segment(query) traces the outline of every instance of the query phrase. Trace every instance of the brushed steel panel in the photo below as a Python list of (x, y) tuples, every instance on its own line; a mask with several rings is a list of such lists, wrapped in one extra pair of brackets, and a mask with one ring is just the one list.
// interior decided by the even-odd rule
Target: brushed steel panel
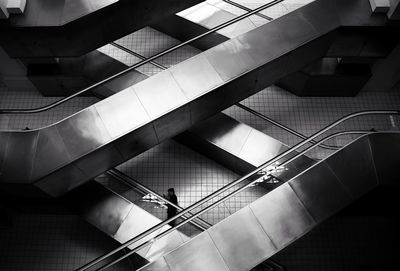
[(93, 178), (99, 175), (99, 168), (102, 171), (112, 168), (118, 165), (124, 161), (124, 160), (121, 154), (115, 147), (112, 142), (102, 147), (94, 152), (90, 153), (75, 161), (75, 165), (80, 168), (83, 173), (90, 178)]
[(93, 7), (97, 10), (98, 9), (103, 8), (114, 3), (118, 2), (120, 0), (92, 0), (91, 3)]
[(319, 223), (339, 210), (351, 202), (352, 199), (344, 187), (330, 169), (326, 163), (322, 162), (317, 164), (305, 172), (288, 182), (292, 188), (316, 222)]
[(166, 70), (143, 81), (133, 86), (133, 87), (150, 118), (154, 119), (184, 104), (187, 100), (187, 99), (178, 85), (168, 70)]
[(91, 1), (81, 0), (65, 0), (65, 3), (62, 15), (62, 24), (65, 24), (74, 20), (75, 20), (84, 15), (91, 13), (94, 9), (92, 6)]
[(260, 27), (245, 34), (241, 35), (236, 38), (244, 47), (248, 49), (248, 53), (256, 62), (258, 66), (274, 59), (283, 54), (282, 51), (281, 43), (284, 43), (284, 40), (282, 32), (287, 28), (283, 29), (282, 30), (282, 26), (276, 22), (276, 20), (265, 25), (266, 27)]
[(334, 29), (340, 26), (340, 17), (339, 17), (335, 1), (313, 1), (305, 6), (298, 10), (299, 14), (304, 18), (321, 34), (325, 34)]
[(94, 107), (90, 107), (57, 124), (58, 130), (67, 148), (68, 152), (72, 158), (77, 158), (99, 147), (110, 140), (111, 138), (106, 129), (99, 115)]
[(3, 167), (1, 176), (3, 180), (10, 181), (16, 183), (29, 183), (31, 179), (31, 174), (33, 165), (33, 161), (37, 146), (38, 132), (37, 130), (33, 131), (16, 132), (9, 136), (7, 146), (4, 155)]
[(35, 185), (48, 194), (54, 197), (58, 197), (62, 195), (85, 182), (88, 178), (84, 175), (82, 171), (73, 164), (68, 164), (70, 165), (64, 167), (50, 175), (43, 178), (35, 183)]
[(2, 177), (3, 173), (3, 164), (5, 161), (6, 150), (8, 142), (9, 136), (10, 138), (11, 134), (10, 132), (4, 132), (0, 133), (0, 182), (6, 179)]
[(368, 136), (359, 139), (355, 142), (331, 156), (325, 161), (334, 173), (354, 198), (357, 198), (364, 194), (378, 185), (378, 179), (375, 171), (375, 167), (369, 142)]
[(281, 153), (284, 146), (282, 143), (275, 139), (266, 135), (263, 133), (254, 129), (252, 129), (239, 155), (240, 158), (252, 164), (257, 167), (274, 157)]
[[(228, 152), (233, 154), (238, 155), (243, 147), (248, 137), (251, 132), (252, 128), (229, 117), (225, 115), (219, 114), (204, 122), (207, 126), (202, 132), (204, 137), (209, 141)], [(197, 128), (194, 132), (198, 131)]]
[(250, 204), (250, 207), (265, 231), (278, 249), (281, 249), (300, 237), (312, 228), (315, 224), (315, 222), (298, 198), (290, 186), (286, 183), (254, 202)]
[(194, 271), (207, 271), (211, 270), (226, 271), (230, 271), (224, 261), (209, 235), (208, 232), (203, 232), (194, 238), (189, 242), (181, 246), (177, 249), (164, 256), (167, 263), (172, 271), (185, 271), (189, 270)]
[(80, 187), (76, 191), (72, 191), (70, 196), (72, 201), (78, 201), (72, 205), (74, 205), (77, 212), (81, 216), (88, 222), (110, 236), (113, 236), (118, 230), (133, 207), (133, 204), (124, 198), (101, 185), (95, 181), (91, 181)]
[(346, 26), (365, 25), (369, 24), (370, 26), (374, 21), (378, 22), (382, 22), (387, 21), (387, 16), (373, 16), (371, 6), (369, 1), (361, 1), (363, 0), (355, 1), (351, 1), (335, 0), (338, 10), (338, 14), (340, 18), (341, 25)]
[(36, 154), (34, 158), (33, 166), (32, 179), (36, 180), (72, 160), (71, 159), (67, 151), (63, 141), (57, 130), (56, 126), (51, 126), (44, 129), (39, 130), (39, 134), (37, 146)]
[(224, 114), (216, 114), (216, 115), (204, 121), (197, 124), (190, 129), (191, 133), (199, 138), (205, 139), (210, 142), (214, 145), (225, 150), (226, 151), (233, 154), (238, 155), (251, 131), (252, 128), (244, 124), (239, 122), (232, 118)]
[(279, 23), (284, 25), (284, 29), (281, 29), (283, 38), (283, 43), (278, 45), (287, 52), (294, 49), (298, 47), (306, 42), (318, 37), (320, 35), (312, 25), (304, 18), (300, 12), (293, 12), (281, 17), (276, 20), (280, 22)]
[(249, 207), (245, 207), (209, 229), (208, 231), (218, 250), (231, 271), (249, 270), (256, 265), (276, 252), (276, 249), (267, 235), (260, 225)]
[(154, 128), (152, 124), (148, 124), (135, 130), (136, 131), (114, 141), (113, 143), (125, 159), (129, 159), (158, 144), (159, 142), (156, 135)]
[(113, 139), (132, 130), (149, 121), (150, 119), (141, 103), (140, 102), (136, 94), (131, 87), (96, 104), (95, 106), (108, 132)]
[[(51, 1), (45, 1), (47, 2), (39, 1), (42, 2), (40, 6), (39, 14), (35, 23), (36, 24), (42, 26), (49, 26), (60, 25), (62, 16), (63, 9), (64, 3), (65, 5), (65, 0), (55, 0)], [(28, 0), (27, 2), (32, 2)]]
[[(141, 208), (135, 205), (133, 205), (129, 213), (126, 217), (116, 233), (112, 236), (120, 243), (124, 243), (129, 240), (147, 230), (161, 222), (161, 220), (152, 215)], [(145, 238), (138, 242), (133, 243), (130, 247), (131, 248), (138, 246), (151, 239), (161, 232), (159, 229)], [(146, 254), (150, 246), (148, 246), (143, 256)]]
[(248, 48), (242, 44), (239, 40), (233, 39), (235, 40), (229, 40), (205, 52), (206, 55), (212, 65), (224, 81), (228, 81), (242, 74), (247, 71), (251, 70), (255, 66), (256, 62), (248, 53)]
[[(184, 241), (181, 236), (181, 235), (182, 234), (175, 230), (158, 240), (153, 243), (147, 253), (145, 258), (150, 262), (155, 260), (161, 257), (171, 251), (177, 248), (184, 243)], [(165, 227), (159, 232), (163, 232), (171, 227)]]
[(219, 85), (223, 83), (223, 81), (204, 54), (200, 54), (176, 65), (169, 69), (178, 84), (189, 101), (203, 94), (205, 90), (209, 90), (213, 89)]
[(149, 264), (137, 270), (142, 271), (170, 271), (169, 267), (164, 258), (165, 257), (161, 257)]
[(288, 53), (288, 60), (285, 71), (285, 74), (289, 74), (297, 71), (305, 66), (305, 63), (312, 63), (320, 59), (326, 55), (332, 42), (336, 36), (336, 31), (333, 31), (323, 36), (319, 36), (315, 39), (311, 41)]
[[(159, 143), (160, 142), (184, 131), (191, 126), (191, 114), (189, 106), (185, 105), (171, 112), (166, 114), (162, 118), (157, 119), (153, 122), (154, 128), (156, 132)], [(173, 125), (170, 124), (173, 123)]]
[(400, 167), (400, 133), (383, 133), (381, 134), (373, 134), (369, 135), (371, 147), (373, 154), (375, 166), (379, 180), (379, 184), (389, 184), (398, 183), (399, 175), (398, 170)]
[(254, 88), (257, 92), (263, 90), (267, 86), (269, 86), (273, 84), (281, 78), (285, 77), (289, 73), (287, 73), (289, 62), (289, 55), (284, 55), (276, 59), (271, 61), (266, 65), (261, 66), (256, 70), (257, 74)]
[[(13, 20), (16, 17), (12, 18), (14, 17), (9, 18), (10, 22), (12, 20), (12, 24), (16, 26), (37, 25), (39, 15), (42, 8), (43, 1), (28, 1), (30, 0), (26, 1), (26, 4), (24, 12), (24, 16), (15, 16), (19, 19)], [(27, 12), (29, 12), (28, 16)]]

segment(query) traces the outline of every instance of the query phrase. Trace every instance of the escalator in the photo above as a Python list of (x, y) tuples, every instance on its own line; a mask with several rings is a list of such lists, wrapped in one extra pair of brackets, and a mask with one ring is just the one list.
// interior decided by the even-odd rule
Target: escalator
[[(211, 270), (249, 270), (298, 239), (320, 223), (378, 186), (398, 187), (397, 168), (400, 164), (400, 132), (343, 131), (328, 136), (280, 164), (286, 166), (322, 143), (337, 136), (355, 134), (364, 134), (283, 184), (274, 190), (208, 229), (183, 245), (139, 270)], [(120, 247), (77, 270), (87, 270), (125, 247), (130, 246), (131, 251), (128, 255), (166, 236), (173, 230), (177, 229), (258, 182), (257, 178), (264, 180), (273, 172), (267, 170), (270, 165), (292, 153), (343, 122), (352, 118), (370, 114), (399, 115), (400, 111), (369, 111), (353, 113), (333, 123), (310, 137), (270, 160), (248, 174), (188, 207), (176, 216), (157, 225), (127, 242)], [(169, 231), (161, 232), (157, 236), (151, 235), (170, 221), (183, 216), (197, 209), (196, 213)], [(214, 198), (243, 182), (245, 185), (214, 202)], [(125, 258), (124, 256), (95, 270), (104, 270)], [(153, 239), (135, 247), (130, 245), (149, 237), (150, 234)], [(196, 208), (211, 200), (212, 204), (200, 210)]]
[(396, 175), (396, 169), (400, 164), (400, 135), (397, 131), (386, 133), (375, 133), (363, 136), (328, 157), (266, 195), (211, 228), (177, 249), (167, 254), (140, 270), (177, 270), (206, 270), (203, 266), (206, 262), (208, 270), (248, 270), (286, 247), (311, 230), (317, 225), (363, 195), (379, 186), (398, 185), (398, 179)]
[[(323, 56), (335, 35), (335, 30), (342, 26), (381, 25), (386, 24), (372, 13), (368, 2), (360, 1), (351, 2), (340, 0), (334, 1), (318, 0), (282, 17), (211, 49), (116, 94), (76, 114), (53, 125), (41, 129), (29, 131), (9, 131), (0, 133), (0, 157), (1, 169), (0, 182), (3, 189), (14, 192), (21, 191), (21, 187), (30, 187), (28, 193), (39, 193), (44, 192), (52, 196), (60, 196), (109, 169), (131, 158), (169, 138), (187, 129), (199, 121), (207, 118), (266, 87), (286, 75)], [(269, 5), (264, 5), (249, 15), (256, 13)], [(355, 18), (351, 15), (355, 12), (360, 15)]]
[(166, 16), (174, 14), (202, 1), (199, 0), (182, 1), (172, 0), (166, 1), (152, 0), (143, 2), (124, 0), (105, 0), (101, 1), (89, 0), (55, 0), (51, 1), (31, 0), (26, 2), (26, 6), (23, 14), (15, 15), (6, 20), (0, 20), (0, 27), (2, 34), (0, 38), (0, 44), (11, 58), (34, 57), (63, 57), (80, 56), (121, 37), (157, 21)]

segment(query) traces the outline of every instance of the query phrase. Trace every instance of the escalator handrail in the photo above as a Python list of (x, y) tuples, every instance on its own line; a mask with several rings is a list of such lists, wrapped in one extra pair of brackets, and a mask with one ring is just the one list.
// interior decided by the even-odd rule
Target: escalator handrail
[[(315, 133), (311, 136), (288, 149), (288, 150), (276, 156), (242, 177), (228, 184), (207, 196), (186, 208), (173, 217), (162, 222), (145, 231), (137, 236), (127, 241), (117, 248), (93, 260), (77, 269), (77, 271), (83, 271), (88, 269), (125, 248), (140, 240), (171, 222), (180, 218), (187, 213), (199, 207), (210, 200), (246, 180), (253, 175), (263, 171), (269, 166), (305, 145), (336, 126), (350, 119), (361, 116), (370, 115), (400, 115), (400, 110), (368, 110), (366, 111), (354, 112), (339, 119)], [(193, 216), (183, 222), (194, 219), (194, 216)]]
[[(198, 212), (188, 219), (179, 223), (172, 228), (160, 233), (154, 237), (147, 241), (132, 249), (124, 255), (118, 258), (113, 260), (95, 271), (102, 271), (128, 257), (134, 253), (150, 244), (159, 239), (167, 235), (173, 231), (179, 228), (199, 216), (214, 208), (218, 205), (234, 196), (257, 183), (259, 178), (258, 178), (238, 189), (225, 196)], [(367, 134), (376, 133), (369, 131), (344, 131), (333, 134), (322, 139), (315, 144), (309, 147), (307, 151), (315, 147), (319, 144), (334, 137), (343, 135), (348, 134)], [(306, 151), (296, 155), (296, 156), (282, 163), (280, 166), (283, 166), (288, 164), (295, 159), (296, 159), (305, 153)], [(303, 172), (307, 170), (306, 168)], [(303, 173), (299, 173), (299, 175)]]
[[(231, 5), (241, 9), (245, 11), (251, 11), (251, 9), (245, 6), (240, 4), (233, 1), (227, 0), (222, 0), (222, 1), (227, 3)], [(254, 15), (256, 15), (269, 21), (271, 21), (274, 19), (270, 17), (261, 13), (257, 13)]]
[[(235, 105), (242, 109), (251, 113), (252, 114), (257, 116), (266, 121), (271, 123), (276, 126), (277, 126), (286, 131), (298, 137), (303, 139), (307, 139), (307, 136), (295, 130), (288, 127), (283, 124), (272, 119), (246, 106), (240, 103), (235, 104)], [(146, 60), (147, 58), (146, 57), (131, 50), (115, 42), (112, 42), (109, 44), (125, 52), (141, 59), (142, 60)], [(333, 150), (337, 150), (341, 147), (339, 146), (335, 146), (323, 144), (322, 143), (319, 147), (326, 149)], [(149, 63), (163, 70), (165, 70), (168, 68), (154, 61), (152, 61)], [(310, 143), (315, 144), (315, 141), (311, 141)]]
[(178, 49), (204, 37), (209, 35), (217, 31), (233, 24), (252, 15), (281, 2), (285, 0), (275, 0), (271, 2), (263, 5), (251, 11), (245, 13), (228, 21), (210, 29), (203, 33), (186, 41), (171, 47), (165, 50), (135, 64), (127, 68), (122, 71), (115, 74), (92, 85), (69, 96), (47, 105), (41, 107), (29, 109), (0, 109), (0, 114), (27, 114), (38, 113), (46, 111), (51, 109), (91, 90), (125, 74), (145, 64), (149, 63), (154, 60)]
[[(138, 58), (142, 60), (147, 60), (147, 58), (146, 57), (127, 48), (126, 47), (119, 44), (115, 42), (110, 42), (109, 44), (125, 52)], [(163, 70), (166, 70), (167, 68), (167, 67), (160, 64), (154, 61), (150, 61), (149, 63)]]
[[(240, 103), (237, 103), (236, 106), (257, 116), (266, 121), (271, 123), (288, 132), (294, 135), (303, 139), (307, 139), (307, 136), (295, 130), (290, 128), (285, 125), (270, 118), (246, 106)], [(326, 149), (333, 150), (337, 150), (341, 148), (340, 146), (335, 146), (323, 144), (322, 143), (319, 147)], [(315, 144), (315, 143), (314, 139), (309, 143)]]

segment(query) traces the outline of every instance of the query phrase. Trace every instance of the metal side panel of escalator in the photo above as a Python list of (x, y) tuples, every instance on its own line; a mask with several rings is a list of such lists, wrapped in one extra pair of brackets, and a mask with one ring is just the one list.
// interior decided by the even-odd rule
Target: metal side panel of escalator
[(139, 270), (167, 270), (171, 271), (184, 270), (216, 270), (239, 271), (249, 270), (297, 240), (325, 220), (376, 187), (384, 185), (398, 185), (397, 169), (400, 165), (400, 133), (392, 132), (384, 132), (362, 136), (266, 195), (240, 210), (183, 245)]
[[(28, 131), (4, 131), (0, 133), (0, 185), (16, 192), (20, 186), (34, 185), (52, 196), (60, 196), (76, 187), (167, 139), (186, 130), (196, 123), (210, 117), (241, 100), (272, 84), (279, 79), (322, 57), (325, 53), (338, 28), (343, 25), (377, 25), (386, 23), (372, 15), (369, 3), (361, 0), (349, 2), (344, 0), (318, 0), (271, 22), (219, 45), (120, 92), (53, 125), (40, 129)], [(352, 17), (355, 10), (359, 16)]]

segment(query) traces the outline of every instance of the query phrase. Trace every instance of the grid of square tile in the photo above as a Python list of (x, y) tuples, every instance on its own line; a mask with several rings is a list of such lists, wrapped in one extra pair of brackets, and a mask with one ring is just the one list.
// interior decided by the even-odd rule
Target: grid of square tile
[[(34, 114), (10, 115), (0, 115), (0, 129), (5, 130), (9, 129), (16, 130), (23, 129), (28, 126), (30, 129), (39, 128), (61, 120), (93, 104), (99, 100), (93, 97), (76, 97), (76, 98), (57, 107), (46, 112)], [(37, 90), (15, 91), (10, 91), (6, 86), (0, 87), (0, 108), (34, 108), (44, 106), (60, 99), (59, 97), (43, 97)]]
[[(322, 97), (300, 98), (276, 86), (271, 86), (241, 102), (250, 108), (303, 134), (309, 136), (323, 128), (338, 119), (346, 115), (357, 111), (368, 110), (382, 110), (397, 109), (400, 102), (400, 93), (397, 91), (387, 93), (381, 92), (362, 92), (356, 97)], [(235, 106), (223, 111), (238, 120), (248, 124), (269, 135), (291, 146), (299, 142), (300, 139), (254, 115)], [(373, 128), (377, 130), (398, 130), (400, 126), (400, 120), (398, 116), (366, 116), (349, 120), (333, 129), (328, 133), (323, 136), (344, 130), (369, 130)], [(348, 142), (354, 137), (345, 136), (326, 142), (332, 145), (342, 145)], [(312, 154), (317, 158), (323, 158), (328, 152), (320, 149)]]

